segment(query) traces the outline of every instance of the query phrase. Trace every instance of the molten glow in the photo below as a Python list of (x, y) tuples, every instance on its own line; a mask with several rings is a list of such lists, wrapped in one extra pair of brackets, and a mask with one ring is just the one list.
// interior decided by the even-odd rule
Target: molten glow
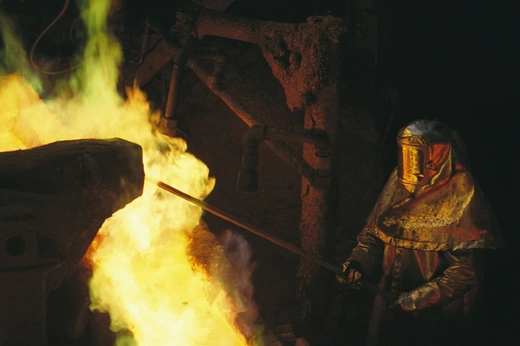
[[(245, 312), (249, 297), (230, 297), (229, 285), (201, 270), (197, 270), (186, 253), (191, 233), (200, 226), (202, 210), (177, 197), (162, 193), (153, 185), (146, 182), (143, 195), (106, 221), (88, 252), (94, 273), (90, 283), (91, 309), (109, 312), (112, 322), (111, 329), (116, 332), (121, 330), (131, 332), (118, 339), (118, 345), (161, 346), (170, 345), (248, 345), (247, 339), (235, 324), (237, 315)], [(137, 88), (129, 89), (127, 99), (123, 99), (117, 91), (116, 86), (122, 54), (118, 42), (106, 33), (106, 19), (110, 6), (110, 0), (89, 0), (84, 5), (89, 9), (84, 16), (88, 37), (81, 64), (72, 77), (59, 83), (58, 96), (43, 102), (28, 81), (28, 71), (21, 71), (17, 74), (4, 74), (0, 79), (0, 151), (29, 148), (63, 139), (120, 137), (140, 144), (143, 149), (145, 171), (148, 176), (156, 177), (197, 198), (205, 198), (212, 190), (215, 183), (206, 165), (187, 151), (187, 144), (180, 138), (165, 138), (154, 131), (153, 120), (158, 115), (151, 111), (145, 95)], [(233, 292), (242, 292), (242, 287), (236, 287)], [(19, 61), (11, 70), (22, 66)]]

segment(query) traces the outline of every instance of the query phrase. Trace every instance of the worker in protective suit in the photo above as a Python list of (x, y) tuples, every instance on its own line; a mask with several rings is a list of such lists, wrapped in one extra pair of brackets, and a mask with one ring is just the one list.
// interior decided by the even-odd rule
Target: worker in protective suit
[(442, 122), (426, 120), (415, 120), (399, 131), (397, 138), (398, 148), (398, 164), (385, 185), (349, 258), (343, 265), (344, 274), (338, 276), (338, 280), (354, 287), (359, 286), (361, 279), (379, 270), (380, 275), (379, 288), (391, 294), (394, 300), (389, 301), (380, 295), (375, 296), (367, 339), (367, 345), (478, 345), (478, 340), (471, 340), (471, 335), (475, 336), (478, 313), (479, 288), (483, 278), (482, 250), (503, 248), (504, 244), (493, 212), (470, 171), (464, 144), (456, 132)]

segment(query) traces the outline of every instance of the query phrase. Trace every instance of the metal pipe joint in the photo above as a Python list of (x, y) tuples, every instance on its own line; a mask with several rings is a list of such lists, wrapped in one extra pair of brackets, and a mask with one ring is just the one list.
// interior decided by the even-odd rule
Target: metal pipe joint
[(313, 145), (316, 151), (317, 163), (315, 169), (314, 180), (310, 183), (317, 188), (325, 188), (330, 185), (331, 173), (331, 143), (328, 133), (322, 130), (314, 128), (297, 131), (292, 131), (270, 127), (263, 125), (254, 125), (247, 130), (243, 138), (243, 151), (240, 168), (237, 179), (237, 190), (244, 192), (253, 192), (258, 190), (258, 146), (264, 141), (307, 143)]
[(164, 114), (161, 118), (158, 126), (161, 133), (173, 137), (178, 136), (176, 114), (179, 101), (179, 92), (184, 70), (189, 59), (213, 60), (213, 72), (210, 78), (214, 79), (213, 84), (217, 85), (221, 83), (223, 73), (223, 69), (227, 59), (225, 55), (222, 51), (216, 48), (195, 47), (177, 48), (174, 54), (173, 61), (173, 65), (166, 104)]

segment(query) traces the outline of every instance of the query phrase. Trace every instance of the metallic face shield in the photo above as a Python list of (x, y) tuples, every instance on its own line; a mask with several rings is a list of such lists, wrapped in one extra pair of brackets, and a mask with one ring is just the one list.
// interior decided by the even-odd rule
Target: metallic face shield
[(404, 145), (398, 142), (398, 177), (401, 183), (413, 185), (427, 185), (430, 179), (430, 171), (428, 165), (430, 161), (430, 149), (426, 146)]

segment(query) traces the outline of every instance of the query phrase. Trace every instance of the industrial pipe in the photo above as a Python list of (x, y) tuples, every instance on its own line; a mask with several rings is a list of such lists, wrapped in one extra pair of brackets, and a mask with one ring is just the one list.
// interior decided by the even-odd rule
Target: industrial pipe
[(166, 30), (152, 20), (148, 20), (148, 25), (154, 30), (161, 35), (170, 48), (173, 55), (173, 65), (164, 114), (159, 121), (159, 130), (164, 134), (173, 137), (177, 135), (177, 122), (175, 118), (178, 104), (179, 92), (185, 66), (190, 60), (193, 64), (195, 59), (202, 60), (213, 60), (213, 71), (210, 76), (213, 80), (218, 81), (222, 78), (223, 68), (227, 60), (226, 55), (220, 50), (216, 48), (194, 47), (185, 47), (172, 38)]
[(178, 105), (179, 92), (184, 70), (186, 66), (188, 59), (209, 59), (214, 61), (213, 76), (216, 80), (220, 80), (222, 77), (223, 68), (227, 60), (226, 56), (219, 50), (215, 48), (193, 48), (195, 47), (185, 48), (183, 47), (176, 50), (173, 60), (173, 65), (166, 104), (164, 114), (159, 123), (159, 128), (162, 133), (172, 137), (177, 135), (176, 127), (177, 129), (176, 113)]
[[(250, 127), (261, 123), (255, 116), (254, 116), (240, 103), (233, 97), (223, 85), (219, 77), (223, 64), (217, 57), (215, 60), (214, 68), (212, 73), (208, 72), (198, 61), (192, 58), (188, 58), (186, 64), (207, 86), (214, 94), (218, 97)], [(316, 179), (316, 173), (314, 169), (294, 151), (291, 147), (284, 143), (278, 142), (266, 141), (266, 143), (278, 157), (292, 166), (308, 181), (312, 184)], [(184, 47), (174, 40), (171, 35), (160, 26), (150, 21), (151, 27), (163, 38), (165, 43), (169, 46), (170, 50), (174, 55)], [(164, 118), (163, 122), (170, 122), (170, 126), (177, 126), (172, 120), (167, 120)]]
[[(217, 79), (204, 68), (194, 60), (188, 60), (187, 64), (192, 70), (208, 87), (213, 93), (217, 96), (250, 127), (260, 124), (260, 121), (245, 108), (240, 102), (236, 101), (218, 79)], [(266, 141), (266, 143), (273, 151), (273, 152), (283, 160), (292, 166), (306, 179), (312, 184), (316, 179), (316, 171), (289, 146), (284, 142)]]
[(215, 62), (214, 66), (213, 75), (216, 79), (222, 78), (223, 67), (226, 61), (225, 55), (219, 50), (215, 48), (181, 48), (174, 55), (172, 72), (171, 76), (168, 96), (165, 111), (165, 118), (169, 119), (173, 119), (176, 112), (178, 101), (179, 89), (182, 79), (184, 69), (189, 58), (190, 59), (210, 59)]
[(237, 180), (237, 188), (239, 191), (250, 192), (257, 191), (258, 187), (258, 176), (257, 172), (258, 158), (258, 148), (261, 142), (268, 140), (279, 142), (289, 142), (308, 143), (314, 145), (317, 159), (317, 167), (315, 171), (314, 179), (311, 183), (319, 187), (325, 187), (330, 184), (331, 172), (331, 145), (329, 136), (325, 131), (317, 129), (306, 129), (298, 131), (291, 131), (269, 127), (261, 125), (255, 125), (246, 131), (243, 141), (243, 152), (240, 169)]

